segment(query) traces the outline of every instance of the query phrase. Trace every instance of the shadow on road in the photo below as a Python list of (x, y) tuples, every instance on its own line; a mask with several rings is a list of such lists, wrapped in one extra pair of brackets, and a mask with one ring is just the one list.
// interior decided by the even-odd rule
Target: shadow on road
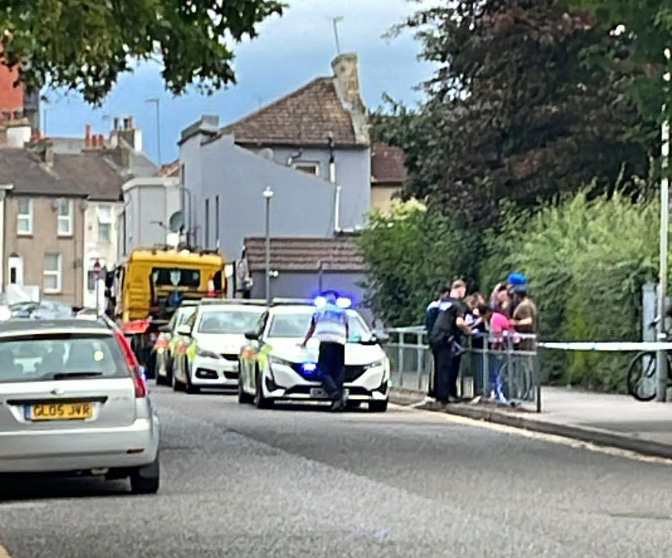
[(123, 480), (108, 481), (103, 478), (95, 477), (74, 477), (26, 475), (0, 475), (0, 505), (4, 503), (31, 500), (40, 500), (82, 498), (117, 497), (131, 495), (128, 482)]

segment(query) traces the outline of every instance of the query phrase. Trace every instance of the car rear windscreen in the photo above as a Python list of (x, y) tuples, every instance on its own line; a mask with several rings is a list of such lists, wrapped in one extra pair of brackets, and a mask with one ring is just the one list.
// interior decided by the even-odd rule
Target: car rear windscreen
[(129, 370), (122, 353), (114, 336), (71, 333), (55, 335), (33, 335), (0, 339), (0, 382), (25, 382), (48, 381), (56, 379), (84, 379), (94, 377), (112, 378), (129, 376)]

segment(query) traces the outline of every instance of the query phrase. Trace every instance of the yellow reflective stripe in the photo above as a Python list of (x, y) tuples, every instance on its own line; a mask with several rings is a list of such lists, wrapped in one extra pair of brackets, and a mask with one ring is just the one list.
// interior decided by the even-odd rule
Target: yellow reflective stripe
[(197, 343), (194, 342), (187, 348), (186, 353), (188, 360), (191, 361), (195, 358), (197, 349)]

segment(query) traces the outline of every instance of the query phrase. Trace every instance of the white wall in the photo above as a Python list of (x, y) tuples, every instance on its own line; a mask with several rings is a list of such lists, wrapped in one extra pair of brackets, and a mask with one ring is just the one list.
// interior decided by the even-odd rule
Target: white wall
[[(82, 269), (84, 276), (84, 306), (91, 308), (96, 307), (96, 291), (95, 280), (92, 284), (89, 280), (89, 275), (97, 259), (102, 267), (112, 269), (116, 263), (118, 251), (120, 214), (123, 208), (123, 204), (118, 202), (90, 202), (85, 213), (84, 259)], [(104, 302), (104, 282), (101, 276), (99, 290), (98, 307), (102, 309)], [(105, 234), (105, 229), (109, 230), (109, 235)]]

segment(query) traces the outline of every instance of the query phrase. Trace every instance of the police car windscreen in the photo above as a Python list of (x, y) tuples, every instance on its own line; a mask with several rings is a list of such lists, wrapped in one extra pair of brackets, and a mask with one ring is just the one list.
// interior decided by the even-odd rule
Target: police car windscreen
[[(280, 314), (273, 316), (269, 330), (268, 336), (272, 338), (304, 338), (310, 326), (312, 314), (304, 313), (299, 314)], [(349, 341), (358, 341), (366, 338), (370, 336), (370, 332), (360, 317), (355, 315), (349, 315)]]
[(198, 332), (205, 334), (243, 334), (254, 329), (264, 309), (250, 309), (248, 310), (211, 310), (203, 312), (198, 327)]

